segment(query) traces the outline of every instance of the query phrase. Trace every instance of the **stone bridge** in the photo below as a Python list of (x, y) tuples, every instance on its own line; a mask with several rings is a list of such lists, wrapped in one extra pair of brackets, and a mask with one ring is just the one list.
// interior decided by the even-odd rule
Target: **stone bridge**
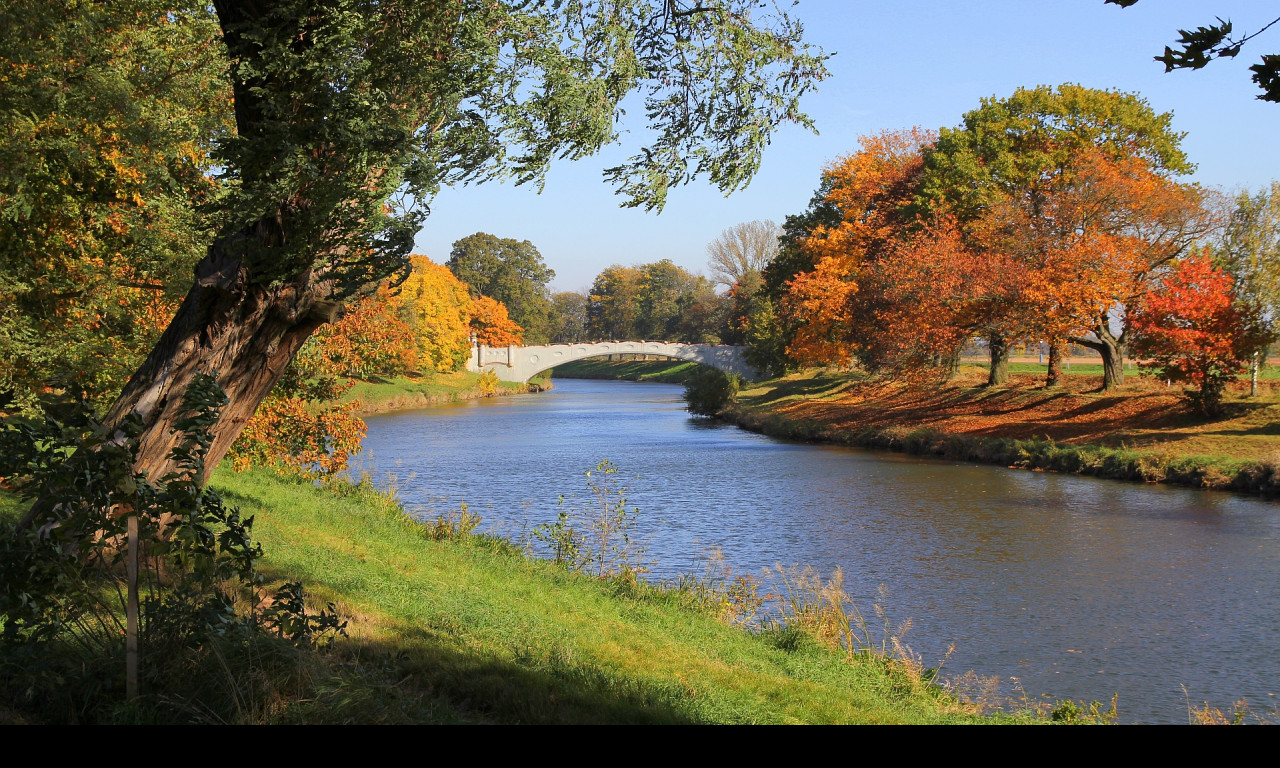
[(758, 378), (757, 371), (744, 359), (745, 346), (688, 344), (669, 342), (641, 341), (612, 341), (574, 344), (492, 347), (477, 345), (472, 348), (466, 369), (475, 372), (494, 371), (501, 381), (525, 382), (534, 375), (558, 365), (581, 359), (616, 354), (636, 354), (657, 355), (703, 364), (750, 379)]

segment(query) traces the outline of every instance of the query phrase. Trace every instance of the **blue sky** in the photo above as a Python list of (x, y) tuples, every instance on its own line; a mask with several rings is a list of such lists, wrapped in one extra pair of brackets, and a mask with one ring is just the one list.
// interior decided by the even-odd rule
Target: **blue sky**
[(601, 180), (601, 170), (634, 152), (634, 141), (587, 160), (554, 166), (540, 196), (533, 187), (492, 184), (443, 190), (431, 204), (432, 213), (416, 240), (417, 251), (443, 263), (454, 241), (478, 231), (533, 242), (555, 273), (554, 290), (574, 290), (588, 286), (601, 269), (615, 263), (629, 265), (667, 258), (692, 271), (705, 272), (707, 243), (729, 226), (754, 219), (782, 219), (805, 208), (825, 164), (856, 148), (859, 136), (887, 129), (954, 126), (985, 97), (1005, 97), (1020, 86), (1069, 83), (1140, 93), (1157, 111), (1174, 113), (1173, 127), (1187, 134), (1182, 147), (1199, 167), (1192, 180), (1211, 186), (1257, 188), (1280, 176), (1280, 105), (1259, 101), (1247, 67), (1263, 54), (1280, 51), (1280, 25), (1246, 46), (1238, 59), (1215, 62), (1201, 70), (1168, 73), (1151, 59), (1177, 38), (1177, 29), (1207, 25), (1217, 16), (1234, 21), (1237, 31), (1254, 31), (1280, 14), (1280, 2), (1266, 1), (1143, 0), (1127, 10), (1095, 0), (844, 0), (801, 0), (793, 11), (806, 25), (806, 39), (837, 55), (828, 62), (831, 75), (803, 104), (818, 126), (819, 136), (790, 126), (777, 133), (751, 186), (727, 198), (703, 181), (673, 191), (662, 214), (619, 208), (612, 189)]

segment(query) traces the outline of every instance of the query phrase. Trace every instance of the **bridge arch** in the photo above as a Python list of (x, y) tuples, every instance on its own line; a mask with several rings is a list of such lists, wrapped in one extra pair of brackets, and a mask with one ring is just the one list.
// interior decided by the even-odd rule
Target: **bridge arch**
[(744, 360), (745, 346), (691, 344), (651, 341), (610, 341), (573, 344), (561, 344), (526, 346), (488, 347), (480, 345), (473, 347), (467, 368), (474, 372), (493, 371), (501, 381), (525, 382), (533, 376), (556, 366), (577, 360), (615, 354), (652, 354), (706, 365), (750, 379), (758, 378), (758, 372)]

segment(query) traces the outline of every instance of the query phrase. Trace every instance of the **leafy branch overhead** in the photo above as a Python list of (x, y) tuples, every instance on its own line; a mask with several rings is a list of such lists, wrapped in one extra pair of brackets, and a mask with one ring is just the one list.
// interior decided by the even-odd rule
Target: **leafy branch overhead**
[[(1280, 21), (1280, 16), (1272, 20), (1253, 33), (1240, 36), (1233, 36), (1234, 29), (1231, 21), (1216, 17), (1217, 23), (1198, 27), (1194, 30), (1179, 30), (1178, 48), (1166, 46), (1163, 54), (1153, 58), (1165, 65), (1167, 73), (1175, 69), (1201, 69), (1214, 59), (1236, 57), (1245, 44)], [(1252, 65), (1249, 69), (1254, 73), (1252, 79), (1264, 92), (1260, 99), (1273, 102), (1280, 102), (1280, 55), (1261, 56), (1261, 63)], [(1139, 0), (1105, 0), (1106, 3), (1127, 7), (1134, 5)]]
[[(703, 177), (727, 193), (748, 184), (774, 131), (784, 122), (811, 126), (798, 101), (827, 75), (825, 52), (804, 42), (801, 25), (775, 0), (219, 0), (174, 6), (161, 0), (60, 0), (54, 3), (0, 5), (0, 125), (15, 151), (0, 150), (0, 295), (0, 319), (0, 361), (21, 355), (22, 369), (63, 371), (99, 399), (127, 380), (104, 420), (114, 428), (133, 413), (143, 418), (136, 468), (160, 477), (169, 471), (177, 407), (194, 371), (215, 371), (230, 400), (215, 428), (208, 466), (215, 465), (313, 332), (341, 315), (344, 301), (367, 295), (385, 279), (397, 286), (411, 275), (410, 250), (434, 194), (445, 186), (503, 179), (540, 184), (552, 162), (596, 154), (634, 129), (633, 156), (605, 173), (628, 205), (660, 210), (670, 188)], [(90, 336), (98, 344), (36, 344), (45, 327), (84, 327), (109, 297), (119, 322)], [(130, 377), (135, 358), (99, 381), (77, 381), (100, 349), (141, 350), (156, 345)], [(31, 407), (46, 379), (20, 376), (0, 364), (0, 389)], [(45, 285), (49, 255), (58, 258), (57, 286)], [(143, 309), (171, 320), (135, 324)], [(105, 144), (114, 153), (101, 159), (84, 149)], [(645, 115), (624, 122), (632, 98)], [(88, 189), (106, 200), (79, 206)], [(178, 276), (194, 273), (184, 297)], [(530, 322), (530, 335), (547, 332)]]

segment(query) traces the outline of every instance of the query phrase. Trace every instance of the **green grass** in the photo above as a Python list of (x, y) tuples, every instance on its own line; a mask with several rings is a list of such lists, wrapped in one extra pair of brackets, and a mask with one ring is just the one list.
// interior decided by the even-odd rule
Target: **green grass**
[[(483, 396), (478, 387), (479, 374), (468, 372), (431, 373), (422, 377), (392, 377), (375, 381), (357, 382), (344, 396), (345, 400), (358, 399), (362, 404), (357, 413), (366, 414), (411, 408), (420, 408), (452, 401)], [(516, 393), (528, 391), (528, 387), (524, 384), (509, 382), (498, 382), (500, 393)]]
[(948, 697), (875, 660), (848, 660), (809, 641), (780, 642), (778, 634), (754, 634), (724, 625), (691, 604), (687, 593), (592, 579), (523, 555), (504, 542), (472, 535), (436, 541), (384, 497), (370, 491), (337, 492), (278, 478), (264, 471), (236, 474), (221, 470), (213, 480), (229, 501), (256, 517), (255, 532), (266, 548), (265, 568), (275, 576), (297, 578), (351, 619), (351, 638), (338, 645), (340, 675), (326, 685), (345, 690), (350, 706), (322, 692), (311, 707), (312, 720), (549, 723), (898, 723), (983, 722), (962, 712)]
[(596, 358), (592, 358), (559, 365), (553, 370), (553, 376), (562, 378), (601, 379), (613, 379), (684, 384), (697, 368), (697, 363), (675, 360), (645, 361), (612, 361)]
[(30, 504), (14, 494), (0, 491), (0, 524), (9, 523), (15, 523), (26, 511), (29, 508)]

